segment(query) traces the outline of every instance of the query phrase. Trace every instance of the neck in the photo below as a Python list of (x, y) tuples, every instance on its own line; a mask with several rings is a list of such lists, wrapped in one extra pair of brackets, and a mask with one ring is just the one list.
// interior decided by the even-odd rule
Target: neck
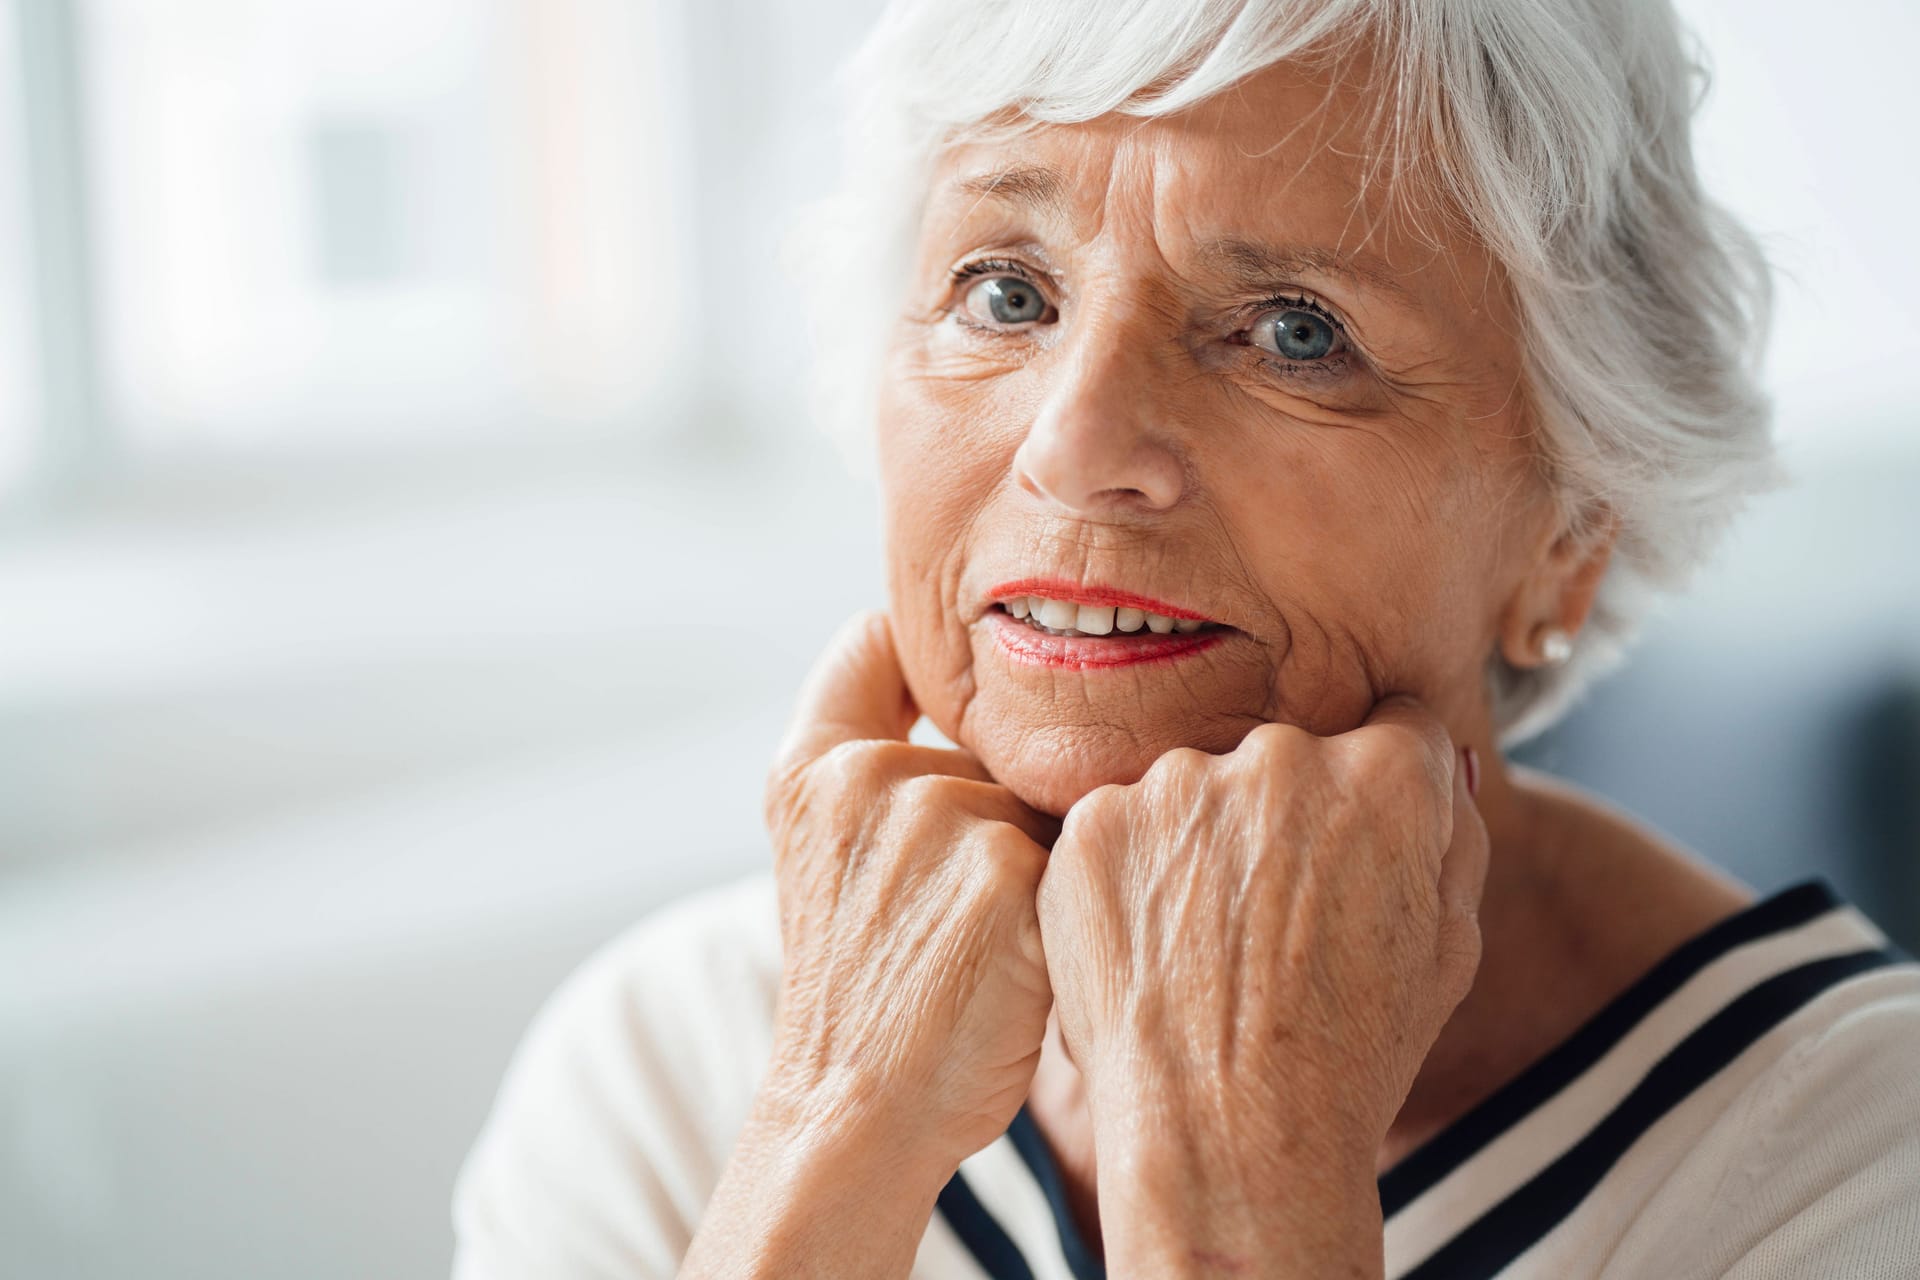
[(1479, 912), (1483, 954), (1477, 979), (1436, 1040), (1382, 1146), (1379, 1163), (1382, 1170), (1451, 1122), (1554, 1042), (1551, 1009), (1571, 1002), (1553, 1000), (1547, 986), (1560, 982), (1561, 966), (1552, 962), (1564, 941), (1566, 926), (1558, 904), (1565, 900), (1561, 879), (1569, 868), (1552, 854), (1569, 844), (1560, 815), (1534, 790), (1518, 785), (1497, 750), (1484, 751), (1477, 803), (1489, 834), (1489, 866)]

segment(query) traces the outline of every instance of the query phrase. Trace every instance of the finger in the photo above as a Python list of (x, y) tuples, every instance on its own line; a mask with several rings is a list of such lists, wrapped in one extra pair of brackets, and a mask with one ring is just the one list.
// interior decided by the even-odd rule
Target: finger
[(920, 775), (942, 775), (984, 783), (992, 783), (993, 779), (984, 766), (968, 752), (958, 749), (933, 747), (910, 743), (903, 743), (889, 750), (887, 764), (890, 776), (898, 778)]
[(1469, 769), (1464, 761), (1458, 761), (1453, 780), (1453, 816), (1451, 841), (1442, 858), (1439, 879), (1440, 900), (1449, 917), (1476, 918), (1484, 888), (1489, 859), (1489, 836), (1468, 783)]
[(954, 786), (966, 811), (980, 817), (1010, 825), (1023, 832), (1027, 838), (1043, 848), (1050, 849), (1059, 836), (1060, 820), (1032, 809), (1004, 787), (986, 780), (958, 779)]
[(1392, 693), (1381, 699), (1373, 708), (1356, 733), (1387, 733), (1401, 736), (1418, 750), (1436, 787), (1436, 796), (1453, 781), (1457, 759), (1451, 735), (1445, 724), (1417, 698), (1405, 693)]
[(872, 739), (904, 740), (918, 715), (897, 657), (888, 616), (883, 611), (871, 610), (855, 615), (832, 637), (803, 684), (789, 729), (780, 749), (780, 759), (790, 765), (815, 759), (843, 742)]

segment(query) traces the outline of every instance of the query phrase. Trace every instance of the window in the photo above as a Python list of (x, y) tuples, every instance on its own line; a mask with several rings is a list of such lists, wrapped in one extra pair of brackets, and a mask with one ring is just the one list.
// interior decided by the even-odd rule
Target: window
[(100, 378), (120, 438), (132, 452), (404, 445), (623, 418), (661, 391), (676, 361), (676, 328), (658, 300), (675, 296), (674, 256), (646, 257), (642, 246), (671, 242), (680, 216), (660, 127), (663, 90), (654, 6), (598, 0), (256, 0), (86, 0), (80, 5), (92, 227), (97, 265)]

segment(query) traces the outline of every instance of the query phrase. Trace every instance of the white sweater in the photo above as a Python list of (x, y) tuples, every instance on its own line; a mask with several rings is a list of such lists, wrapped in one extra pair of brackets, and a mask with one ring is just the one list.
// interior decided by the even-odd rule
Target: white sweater
[[(1822, 885), (1808, 883), (1752, 906), (1678, 949), (1559, 1047), (1380, 1179), (1389, 1277), (1584, 1280), (1890, 1280), (1920, 1277), (1920, 967), (1889, 951), (1884, 936)], [(780, 951), (772, 881), (764, 875), (690, 899), (644, 921), (590, 960), (553, 998), (528, 1033), (456, 1189), (457, 1280), (587, 1280), (674, 1275), (751, 1105), (770, 1048)], [(1082, 1280), (1103, 1274), (1076, 1235), (1045, 1145), (1023, 1111), (1010, 1131), (962, 1164), (928, 1225), (911, 1275), (922, 1280)]]

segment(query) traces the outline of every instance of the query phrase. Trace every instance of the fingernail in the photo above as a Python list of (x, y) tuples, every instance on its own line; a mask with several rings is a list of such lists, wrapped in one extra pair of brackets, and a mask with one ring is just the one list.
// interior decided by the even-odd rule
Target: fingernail
[(1470, 796), (1477, 799), (1479, 780), (1479, 761), (1477, 751), (1471, 745), (1461, 748), (1466, 775), (1466, 783)]

